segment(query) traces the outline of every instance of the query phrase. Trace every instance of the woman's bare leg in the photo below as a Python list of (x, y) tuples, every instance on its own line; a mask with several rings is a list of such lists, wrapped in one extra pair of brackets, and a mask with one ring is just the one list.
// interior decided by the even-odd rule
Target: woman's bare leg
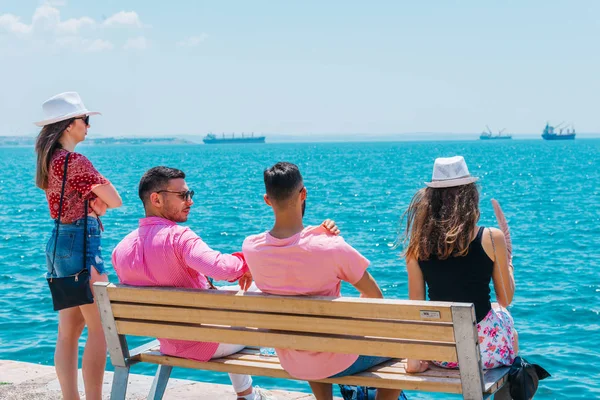
[(402, 390), (390, 389), (379, 389), (378, 387), (375, 400), (397, 400), (400, 395), (401, 391)]
[(55, 368), (64, 400), (80, 400), (77, 384), (78, 356), (78, 342), (84, 327), (85, 321), (78, 307), (59, 310), (59, 320), (58, 335), (54, 358)]
[(317, 400), (332, 400), (333, 396), (332, 391), (332, 384), (325, 383), (321, 383), (309, 381), (309, 384), (314, 395)]
[[(86, 400), (102, 400), (102, 387), (107, 355), (107, 347), (99, 313), (97, 305), (94, 303), (81, 306), (79, 308), (85, 320), (88, 332), (88, 337), (86, 343), (83, 357), (82, 368), (86, 396)], [(95, 282), (108, 282), (108, 275), (100, 275), (93, 266), (91, 269), (90, 286)]]

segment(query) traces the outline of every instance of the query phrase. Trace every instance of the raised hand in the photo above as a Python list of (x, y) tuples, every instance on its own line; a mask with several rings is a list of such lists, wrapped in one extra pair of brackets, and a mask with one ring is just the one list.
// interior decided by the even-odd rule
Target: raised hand
[(336, 221), (334, 221), (330, 219), (327, 219), (320, 225), (326, 228), (332, 235), (339, 235), (340, 233), (340, 231), (335, 222)]
[(248, 290), (252, 284), (253, 280), (253, 278), (249, 270), (240, 277), (238, 283), (240, 287), (244, 292)]
[(494, 212), (500, 228), (504, 234), (507, 248), (507, 251), (509, 256), (509, 260), (512, 260), (512, 244), (511, 239), (510, 232), (506, 218), (497, 200), (493, 199), (491, 200), (494, 210)]
[(96, 198), (90, 201), (90, 206), (97, 216), (101, 216), (105, 215), (107, 209), (107, 205), (101, 198), (97, 197)]

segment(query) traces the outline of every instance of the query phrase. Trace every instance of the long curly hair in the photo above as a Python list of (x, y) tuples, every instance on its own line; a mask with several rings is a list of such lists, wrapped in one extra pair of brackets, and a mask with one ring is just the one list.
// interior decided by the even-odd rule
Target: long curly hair
[(404, 215), (407, 220), (404, 235), (404, 243), (408, 242), (404, 255), (408, 258), (414, 258), (418, 260), (429, 260), (432, 255), (442, 260), (450, 257), (465, 256), (468, 252), (474, 229), (480, 217), (479, 206), (479, 193), (475, 183), (449, 188), (425, 188), (418, 191), (412, 199), (408, 209)]

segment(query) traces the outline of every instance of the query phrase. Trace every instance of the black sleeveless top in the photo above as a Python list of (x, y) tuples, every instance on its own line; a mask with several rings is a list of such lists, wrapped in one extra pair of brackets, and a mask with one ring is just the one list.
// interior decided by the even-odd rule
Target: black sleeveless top
[(435, 301), (463, 302), (474, 303), (477, 322), (481, 321), (491, 309), (490, 294), (490, 284), (494, 262), (489, 257), (482, 246), (482, 237), (485, 227), (480, 227), (476, 237), (469, 245), (468, 255), (461, 257), (451, 257), (445, 260), (441, 260), (432, 255), (428, 261), (418, 261), (428, 288), (428, 295), (430, 300)]

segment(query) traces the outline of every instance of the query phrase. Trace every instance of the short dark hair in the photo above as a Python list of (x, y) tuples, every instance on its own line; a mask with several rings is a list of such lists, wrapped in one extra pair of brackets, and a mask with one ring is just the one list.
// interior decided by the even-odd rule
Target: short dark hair
[(267, 195), (273, 200), (280, 201), (289, 199), (294, 192), (303, 181), (303, 179), (298, 167), (294, 164), (286, 162), (279, 162), (264, 171), (264, 182)]
[(166, 188), (170, 180), (175, 179), (185, 179), (185, 173), (179, 169), (161, 166), (150, 168), (142, 177), (139, 184), (138, 194), (144, 205), (149, 198), (150, 194)]

